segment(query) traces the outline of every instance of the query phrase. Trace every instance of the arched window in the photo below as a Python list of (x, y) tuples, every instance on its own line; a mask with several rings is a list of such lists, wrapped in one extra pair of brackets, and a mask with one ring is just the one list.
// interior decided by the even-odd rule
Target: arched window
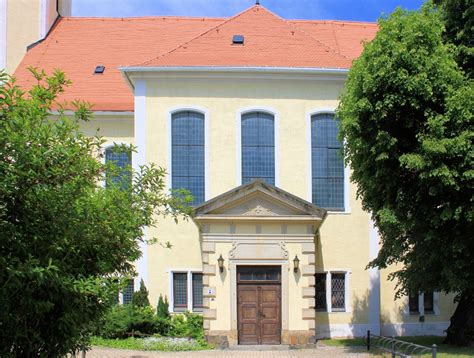
[(107, 172), (107, 179), (106, 183), (112, 184), (118, 184), (124, 189), (130, 185), (131, 181), (131, 173), (129, 169), (131, 165), (131, 151), (126, 149), (119, 146), (111, 146), (106, 148), (105, 153), (105, 163), (112, 163), (116, 167), (112, 170)]
[(275, 154), (274, 117), (270, 114), (259, 112), (253, 112), (242, 115), (241, 123), (242, 167), (242, 185), (256, 179), (262, 179), (270, 184), (275, 185)]
[(172, 187), (174, 189), (187, 189), (194, 198), (192, 204), (198, 204), (203, 202), (205, 198), (205, 156), (204, 147), (205, 143), (204, 126), (204, 115), (200, 113), (191, 111), (183, 111), (172, 114), (172, 121)]
[(332, 210), (344, 211), (344, 165), (341, 150), (342, 146), (338, 138), (338, 129), (339, 121), (335, 119), (333, 114), (316, 114), (311, 117), (311, 136), (312, 158), (312, 202), (321, 207)]

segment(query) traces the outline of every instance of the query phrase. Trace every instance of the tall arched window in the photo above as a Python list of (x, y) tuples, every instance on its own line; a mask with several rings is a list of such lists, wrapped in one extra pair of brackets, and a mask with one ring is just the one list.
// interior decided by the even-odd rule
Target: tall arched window
[(194, 198), (192, 204), (198, 204), (203, 202), (205, 198), (205, 152), (204, 115), (200, 113), (191, 111), (183, 111), (172, 114), (172, 121), (172, 187), (174, 189), (188, 189)]
[(312, 202), (321, 207), (332, 210), (344, 211), (344, 165), (341, 150), (342, 146), (338, 138), (338, 129), (339, 121), (335, 119), (333, 114), (316, 114), (311, 117), (311, 135), (312, 157)]
[(267, 183), (275, 185), (275, 152), (274, 119), (273, 115), (261, 112), (251, 112), (243, 115), (241, 120), (242, 166), (242, 185), (255, 179), (264, 179)]
[(121, 188), (125, 188), (129, 186), (131, 182), (131, 173), (129, 169), (131, 165), (131, 151), (126, 149), (119, 146), (111, 146), (106, 148), (105, 153), (105, 163), (113, 163), (114, 166), (113, 169), (109, 169), (107, 173), (107, 179), (106, 183), (112, 184), (119, 184)]

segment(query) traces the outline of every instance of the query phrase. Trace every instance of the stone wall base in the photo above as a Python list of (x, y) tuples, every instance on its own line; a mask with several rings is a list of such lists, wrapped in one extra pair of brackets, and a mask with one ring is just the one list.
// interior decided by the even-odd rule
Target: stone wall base
[(291, 346), (289, 347), (296, 348), (300, 348), (313, 347), (316, 343), (315, 333), (314, 330), (297, 331), (295, 330), (282, 330), (282, 344), (287, 344)]
[[(315, 333), (313, 330), (301, 331), (294, 331), (282, 330), (281, 344), (288, 345), (293, 348), (305, 348), (314, 347), (316, 343)], [(229, 346), (233, 346), (238, 345), (238, 332), (231, 330), (229, 331), (207, 331), (205, 335), (206, 339), (209, 343), (214, 345), (220, 348), (228, 348)]]

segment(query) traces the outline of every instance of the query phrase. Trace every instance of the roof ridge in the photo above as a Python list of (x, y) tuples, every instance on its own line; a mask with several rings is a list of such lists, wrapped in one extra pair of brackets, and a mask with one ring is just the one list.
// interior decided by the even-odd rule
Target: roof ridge
[(270, 10), (260, 5), (254, 5), (250, 7), (221, 23), (211, 28), (190, 40), (186, 42), (167, 52), (163, 53), (144, 62), (140, 63), (134, 66), (145, 66), (154, 61), (164, 57), (182, 48), (188, 44), (204, 36), (214, 30), (217, 29), (234, 20), (246, 13), (254, 9), (262, 9), (274, 17), (289, 28), (291, 32), (297, 32), (312, 41), (323, 47), (334, 54), (346, 60), (350, 60), (350, 58), (335, 50), (329, 46), (318, 40), (303, 30), (297, 27), (291, 23), (287, 20), (281, 17)]
[(137, 64), (136, 66), (145, 65), (155, 60), (165, 56), (174, 52), (195, 40), (220, 27), (234, 19), (235, 19), (247, 12), (256, 7), (258, 7), (258, 5), (254, 5), (237, 14), (233, 16), (211, 28), (205, 31), (199, 35), (183, 43), (169, 51), (158, 55), (158, 56), (152, 58), (142, 63)]

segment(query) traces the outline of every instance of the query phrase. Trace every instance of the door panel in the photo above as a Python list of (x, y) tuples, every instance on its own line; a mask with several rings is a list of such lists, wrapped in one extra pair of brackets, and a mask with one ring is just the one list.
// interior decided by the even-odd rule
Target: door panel
[(281, 338), (281, 303), (280, 305), (281, 287), (279, 284), (246, 284), (238, 284), (238, 322), (239, 344), (280, 344)]
[(259, 321), (260, 328), (260, 340), (261, 344), (279, 344), (281, 336), (280, 332), (281, 328), (280, 321), (280, 285), (262, 285), (259, 289), (260, 297), (259, 304), (260, 322)]
[(238, 285), (238, 306), (239, 344), (258, 344), (258, 305), (257, 307), (258, 300), (257, 285)]

